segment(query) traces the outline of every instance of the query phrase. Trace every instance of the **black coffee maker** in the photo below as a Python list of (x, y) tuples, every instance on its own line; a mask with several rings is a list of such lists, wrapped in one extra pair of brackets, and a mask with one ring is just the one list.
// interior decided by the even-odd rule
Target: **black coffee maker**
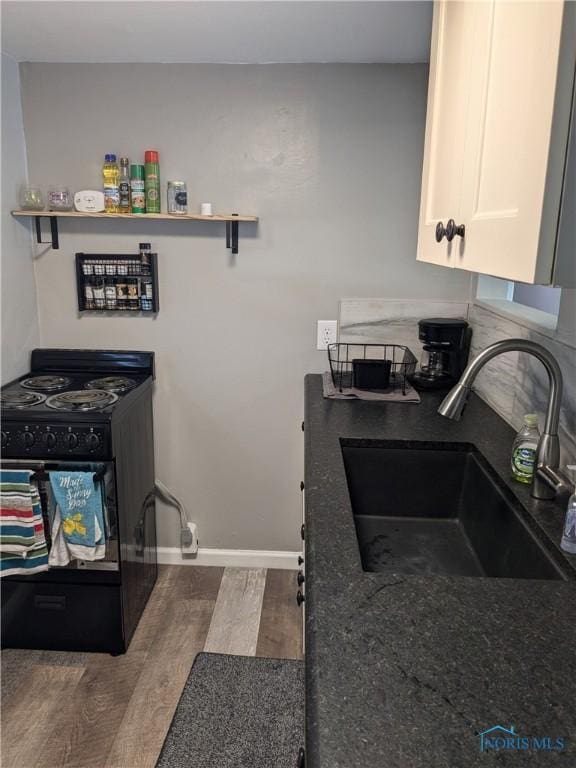
[(472, 330), (464, 319), (441, 318), (419, 320), (419, 338), (423, 343), (423, 350), (420, 367), (410, 379), (416, 390), (451, 388), (459, 379), (467, 364)]

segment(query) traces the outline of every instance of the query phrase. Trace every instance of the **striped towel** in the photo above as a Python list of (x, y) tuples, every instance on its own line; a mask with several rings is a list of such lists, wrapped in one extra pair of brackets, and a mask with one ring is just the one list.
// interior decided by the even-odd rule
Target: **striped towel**
[(37, 487), (30, 482), (31, 470), (1, 470), (0, 475), (0, 576), (27, 574), (48, 570), (48, 553), (45, 537), (40, 498)]

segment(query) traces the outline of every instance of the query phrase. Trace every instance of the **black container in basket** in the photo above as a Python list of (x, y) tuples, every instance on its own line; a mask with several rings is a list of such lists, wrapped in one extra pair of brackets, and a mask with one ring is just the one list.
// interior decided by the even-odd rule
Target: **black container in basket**
[(336, 343), (328, 345), (328, 356), (333, 384), (342, 392), (349, 388), (370, 389), (384, 391), (401, 391), (405, 396), (407, 387), (407, 378), (415, 372), (417, 364), (416, 358), (406, 346), (387, 344)]
[(352, 379), (353, 387), (357, 389), (374, 390), (387, 390), (390, 386), (391, 361), (387, 359), (382, 360), (374, 359), (363, 359), (361, 358), (352, 360)]

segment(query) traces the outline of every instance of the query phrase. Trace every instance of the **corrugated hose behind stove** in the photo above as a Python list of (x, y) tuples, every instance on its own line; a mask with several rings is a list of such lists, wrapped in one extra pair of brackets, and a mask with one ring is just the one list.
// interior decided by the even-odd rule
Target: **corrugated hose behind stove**
[(156, 478), (155, 485), (156, 495), (168, 504), (178, 509), (180, 514), (181, 524), (181, 547), (188, 549), (192, 544), (193, 537), (191, 531), (188, 526), (189, 518), (187, 511), (184, 506), (170, 490), (160, 481)]

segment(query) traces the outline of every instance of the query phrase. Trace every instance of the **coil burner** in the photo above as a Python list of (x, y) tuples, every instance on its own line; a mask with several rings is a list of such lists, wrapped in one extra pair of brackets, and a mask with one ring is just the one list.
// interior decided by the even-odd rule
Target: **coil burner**
[(73, 382), (70, 378), (62, 376), (45, 375), (26, 378), (20, 382), (20, 386), (26, 389), (36, 390), (53, 391), (68, 387)]
[(93, 389), (91, 390), (75, 390), (53, 395), (49, 397), (46, 401), (47, 406), (56, 410), (71, 411), (86, 411), (101, 410), (115, 403), (119, 399), (116, 394), (102, 390)]
[(25, 409), (44, 403), (47, 396), (37, 392), (15, 390), (17, 391), (3, 391), (0, 397), (0, 401), (3, 408), (16, 409)]
[(89, 381), (85, 386), (88, 389), (93, 389), (102, 390), (115, 393), (124, 393), (137, 386), (137, 382), (134, 380), (127, 377), (117, 376), (108, 376)]

